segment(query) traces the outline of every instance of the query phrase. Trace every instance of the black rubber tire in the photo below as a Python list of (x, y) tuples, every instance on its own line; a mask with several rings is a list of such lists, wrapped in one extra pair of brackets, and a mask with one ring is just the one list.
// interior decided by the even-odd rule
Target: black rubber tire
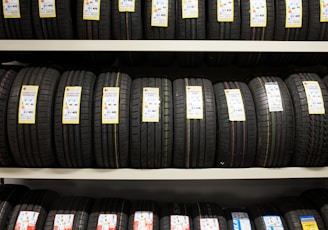
[[(295, 135), (295, 127), (294, 110), (291, 96), (285, 83), (283, 80), (277, 77), (257, 77), (249, 82), (249, 87), (253, 95), (256, 109), (258, 134), (257, 143), (257, 151), (255, 163), (255, 166), (262, 167), (284, 167), (288, 166), (293, 154), (294, 141)], [(282, 107), (283, 111), (275, 112), (269, 112), (269, 104), (265, 85), (268, 83), (277, 83), (280, 91)]]
[(128, 228), (128, 222), (130, 209), (130, 205), (128, 201), (120, 199), (113, 199), (106, 198), (102, 199), (96, 200), (94, 204), (90, 213), (88, 224), (88, 230), (93, 230), (97, 229), (99, 216), (102, 214), (115, 214), (117, 217), (117, 224), (115, 230), (127, 230)]
[(323, 82), (316, 74), (306, 73), (300, 73), (298, 74), (293, 74), (286, 79), (286, 83), (292, 98), (294, 107), (295, 117), (295, 136), (294, 153), (292, 159), (291, 164), (295, 166), (323, 166), (326, 164), (328, 156), (328, 114), (319, 115), (315, 114), (309, 115), (307, 100), (304, 87), (302, 83), (304, 81), (318, 81), (321, 89), (325, 108), (325, 111), (328, 111), (328, 94), (327, 89)]
[(247, 209), (243, 208), (228, 208), (230, 209), (225, 209), (224, 212), (226, 216), (227, 226), (228, 226), (228, 230), (233, 230), (235, 229), (233, 224), (233, 220), (232, 213), (236, 213), (235, 212), (239, 213), (243, 213), (247, 214), (246, 217), (246, 218), (248, 217), (250, 223), (251, 229), (255, 229), (255, 227), (253, 221), (250, 217), (249, 215), (249, 211)]
[[(172, 163), (173, 131), (173, 112), (172, 89), (172, 85), (171, 81), (165, 78), (138, 78), (133, 81), (131, 89), (130, 110), (130, 148), (131, 156), (130, 154), (131, 166), (134, 168), (166, 168), (171, 167)], [(160, 107), (159, 112), (159, 122), (142, 122), (143, 90), (146, 87), (154, 87), (159, 88)]]
[(132, 204), (129, 217), (128, 227), (127, 230), (134, 230), (139, 229), (134, 227), (135, 217), (136, 212), (151, 212), (153, 216), (152, 225), (152, 230), (159, 230), (160, 228), (159, 209), (159, 208), (156, 202), (152, 201), (136, 201)]
[(163, 230), (171, 230), (171, 216), (175, 216), (176, 215), (180, 216), (184, 216), (188, 217), (189, 227), (190, 230), (193, 230), (193, 220), (192, 222), (190, 207), (185, 203), (170, 203), (162, 206), (160, 212), (160, 229)]
[(204, 219), (217, 219), (219, 227), (218, 229), (223, 230), (227, 230), (227, 225), (224, 213), (223, 214), (222, 208), (217, 205), (218, 204), (208, 203), (196, 203), (192, 205), (192, 210), (193, 226), (194, 230), (200, 230), (202, 229), (201, 224), (201, 220)]
[(327, 41), (328, 39), (328, 23), (326, 22), (320, 22), (320, 1), (318, 0), (311, 0), (313, 1), (309, 1), (309, 25), (308, 29), (307, 40), (314, 41)]
[[(93, 73), (86, 71), (65, 71), (58, 84), (55, 107), (55, 142), (58, 162), (61, 167), (71, 167), (75, 168), (90, 167), (94, 167), (93, 140), (93, 130), (92, 126), (93, 112), (93, 104), (94, 88), (96, 77)], [(66, 86), (81, 86), (82, 90), (80, 108), (80, 124), (62, 124), (62, 110), (64, 97), (64, 93)]]
[[(54, 109), (55, 93), (60, 74), (57, 70), (51, 68), (39, 67), (32, 67), (22, 69), (15, 78), (10, 94), (8, 105), (7, 122), (8, 138), (13, 158), (18, 166), (31, 167), (52, 167), (56, 165), (56, 157), (54, 149), (55, 148), (53, 140), (54, 139), (52, 130), (53, 130)], [(18, 117), (20, 96), (22, 85), (39, 85), (36, 108), (36, 119), (35, 124), (18, 124)]]
[[(214, 166), (216, 145), (216, 111), (215, 98), (212, 84), (209, 80), (200, 78), (193, 78), (189, 79), (185, 78), (186, 79), (176, 79), (173, 83), (173, 93), (174, 115), (174, 135), (173, 158), (173, 166), (180, 168), (209, 168)], [(201, 86), (203, 95), (203, 111), (204, 115), (202, 120), (198, 119), (187, 119), (186, 114), (186, 86)]]
[[(224, 82), (214, 85), (214, 90), (216, 99), (217, 119), (217, 137), (216, 154), (215, 167), (252, 167), (254, 164), (256, 153), (257, 129), (256, 114), (255, 107), (252, 95), (247, 85), (241, 82)], [(246, 121), (229, 121), (229, 115), (227, 101), (225, 94), (225, 89), (240, 89), (243, 101)]]

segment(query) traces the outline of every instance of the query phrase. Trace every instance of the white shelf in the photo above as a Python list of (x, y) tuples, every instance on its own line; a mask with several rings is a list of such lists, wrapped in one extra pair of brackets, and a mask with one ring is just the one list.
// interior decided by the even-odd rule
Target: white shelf
[(289, 41), (218, 41), (200, 40), (196, 41), (184, 40), (0, 40), (0, 51), (159, 51), (182, 52), (194, 51), (195, 52), (277, 52), (328, 52), (328, 42)]
[(155, 169), (151, 170), (127, 169), (65, 169), (35, 168), (0, 168), (0, 178), (17, 179), (74, 179), (97, 180), (221, 180), (254, 179), (283, 179), (326, 178), (328, 174), (328, 167), (309, 168), (291, 167), (289, 168), (254, 168), (232, 169), (219, 169), (215, 168), (211, 169)]

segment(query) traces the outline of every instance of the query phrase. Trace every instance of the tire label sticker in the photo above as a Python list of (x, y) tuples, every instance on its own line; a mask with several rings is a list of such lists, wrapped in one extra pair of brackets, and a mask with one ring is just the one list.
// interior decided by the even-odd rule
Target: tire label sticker
[(182, 17), (183, 19), (192, 18), (197, 18), (199, 17), (198, 8), (198, 0), (179, 0), (182, 1)]
[(57, 214), (55, 215), (54, 226), (53, 230), (72, 230), (73, 228), (74, 214)]
[(321, 89), (318, 82), (316, 81), (303, 81), (303, 84), (305, 91), (307, 99), (308, 107), (309, 114), (325, 114), (325, 110), (324, 103), (322, 95)]
[(217, 218), (200, 218), (200, 230), (217, 230), (221, 229), (219, 227), (219, 223)]
[(246, 121), (245, 111), (244, 107), (244, 103), (242, 97), (240, 89), (226, 89), (224, 90), (225, 94), (227, 103), (229, 118), (230, 121)]
[(39, 14), (40, 18), (55, 18), (56, 16), (56, 9), (55, 0), (39, 0)]
[(315, 219), (314, 216), (301, 216), (299, 217), (301, 222), (302, 228), (304, 230), (319, 230), (319, 228), (318, 227)]
[(62, 124), (79, 124), (80, 122), (80, 103), (81, 99), (82, 87), (78, 86), (68, 86), (64, 88), (66, 89), (65, 90), (63, 102), (62, 117)]
[(320, 3), (320, 22), (328, 22), (328, 0), (321, 0)]
[(35, 230), (37, 221), (38, 220), (39, 212), (29, 211), (20, 211), (16, 222), (14, 230)]
[(160, 101), (159, 88), (154, 88), (146, 87), (148, 88), (143, 88), (143, 94), (142, 113), (142, 122), (159, 122), (159, 118), (160, 112), (159, 114), (160, 105)]
[(232, 212), (231, 215), (232, 215), (233, 223), (233, 230), (252, 230), (248, 214), (244, 212)]
[(83, 7), (83, 20), (92, 20), (99, 21), (100, 19), (100, 6), (101, 0), (84, 0)]
[(20, 1), (18, 0), (3, 0), (3, 10), (4, 18), (21, 18), (20, 9)]
[(152, 0), (152, 7), (151, 22), (151, 26), (156, 27), (168, 27), (168, 0)]
[(202, 87), (200, 86), (186, 86), (186, 95), (187, 119), (203, 119), (203, 98)]
[(135, 12), (135, 0), (118, 0), (119, 2), (119, 12)]
[(102, 107), (102, 124), (119, 124), (119, 104), (120, 88), (118, 87), (105, 87), (103, 88)]
[(276, 112), (283, 111), (283, 107), (282, 102), (280, 89), (278, 83), (279, 82), (266, 82), (265, 85), (266, 93), (270, 112)]
[(188, 216), (178, 215), (171, 215), (170, 218), (170, 230), (190, 230), (189, 219), (189, 217)]
[(262, 217), (266, 227), (266, 230), (284, 230), (284, 229), (280, 216), (264, 216)]
[(98, 218), (98, 221), (96, 230), (116, 230), (117, 222), (117, 215), (115, 214), (100, 214)]
[(20, 96), (19, 106), (18, 123), (21, 124), (35, 124), (36, 118), (36, 107), (38, 94), (39, 86), (33, 85), (22, 85)]
[(288, 28), (301, 28), (302, 26), (302, 0), (286, 0), (286, 18), (285, 27)]
[(250, 27), (266, 27), (267, 25), (267, 9), (266, 0), (250, 0)]
[(152, 230), (153, 228), (153, 212), (141, 211), (136, 211), (134, 217), (134, 219), (133, 230)]
[(217, 18), (218, 22), (233, 22), (234, 20), (234, 0), (217, 0)]

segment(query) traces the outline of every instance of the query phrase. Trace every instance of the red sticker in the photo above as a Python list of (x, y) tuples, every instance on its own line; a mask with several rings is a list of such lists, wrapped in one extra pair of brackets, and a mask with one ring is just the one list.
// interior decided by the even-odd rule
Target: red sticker
[(28, 211), (20, 211), (15, 225), (15, 229), (13, 230), (34, 230), (36, 229), (36, 225), (38, 218), (39, 214), (38, 212)]
[(135, 211), (134, 222), (134, 230), (152, 230), (153, 228), (153, 213), (151, 212), (141, 211), (137, 211), (136, 213)]

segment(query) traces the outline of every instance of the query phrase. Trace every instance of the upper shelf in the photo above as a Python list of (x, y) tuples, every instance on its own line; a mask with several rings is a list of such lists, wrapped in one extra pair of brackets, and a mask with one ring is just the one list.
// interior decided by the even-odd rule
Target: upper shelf
[(194, 41), (186, 40), (0, 40), (0, 51), (159, 51), (182, 52), (194, 51), (195, 52), (275, 52), (328, 52), (328, 42), (288, 41), (226, 41), (192, 40)]

